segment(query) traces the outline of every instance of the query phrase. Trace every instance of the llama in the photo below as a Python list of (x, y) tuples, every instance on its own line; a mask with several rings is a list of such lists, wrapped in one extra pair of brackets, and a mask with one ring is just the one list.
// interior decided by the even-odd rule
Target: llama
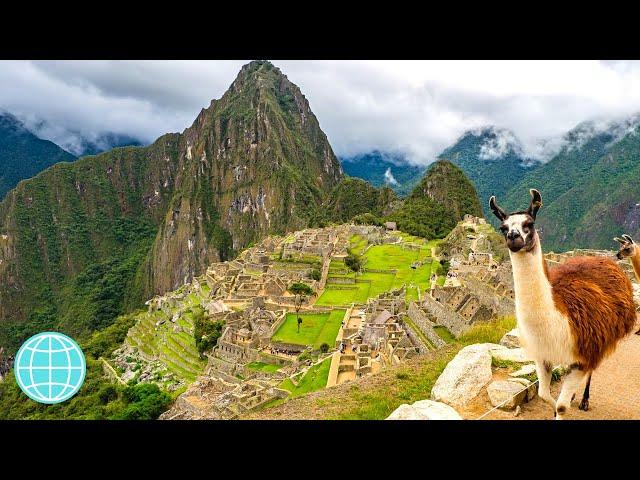
[(614, 240), (621, 244), (620, 250), (617, 252), (616, 257), (620, 260), (629, 257), (633, 267), (636, 279), (640, 282), (640, 248), (629, 235), (625, 234), (621, 238), (615, 237)]
[[(539, 383), (538, 392), (540, 397), (554, 407), (556, 420), (562, 419), (580, 387), (586, 383), (579, 409), (588, 410), (591, 375), (603, 359), (614, 350), (618, 342), (632, 330), (636, 320), (631, 283), (624, 273), (611, 259), (599, 257), (575, 257), (549, 271), (544, 259), (539, 236), (535, 228), (536, 216), (543, 203), (538, 190), (532, 189), (529, 209), (508, 214), (498, 205), (494, 195), (490, 199), (490, 207), (501, 223), (500, 229), (504, 236), (511, 260), (514, 280), (516, 314), (522, 345), (530, 357), (534, 359)], [(554, 365), (569, 366), (557, 402), (550, 394), (551, 374)]]
[[(625, 234), (620, 238), (617, 237), (613, 239), (622, 245), (617, 253), (616, 256), (619, 260), (629, 257), (631, 261), (636, 278), (640, 283), (640, 248), (629, 235)], [(636, 333), (636, 335), (640, 335), (640, 328)]]

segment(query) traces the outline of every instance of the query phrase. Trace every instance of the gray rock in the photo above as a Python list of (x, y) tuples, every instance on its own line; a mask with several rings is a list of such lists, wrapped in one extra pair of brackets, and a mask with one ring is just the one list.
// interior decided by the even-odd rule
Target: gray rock
[(519, 334), (518, 328), (514, 328), (514, 329), (506, 333), (499, 342), (500, 344), (509, 348), (516, 348), (520, 347)]
[(523, 386), (517, 382), (502, 380), (496, 380), (491, 383), (487, 389), (487, 392), (492, 405), (496, 407), (500, 405), (499, 409), (508, 410), (512, 410), (525, 401), (527, 397), (527, 389), (523, 390)]
[(532, 400), (537, 394), (537, 383), (531, 382), (525, 378), (512, 378), (508, 380), (523, 386), (530, 386), (527, 390), (527, 395), (525, 400), (528, 402)]
[(502, 346), (498, 348), (489, 348), (490, 354), (494, 359), (519, 363), (529, 363), (533, 361), (533, 360), (529, 358), (524, 349), (520, 348), (509, 348)]
[(534, 364), (527, 364), (523, 366), (523, 367), (516, 371), (509, 374), (512, 377), (522, 377), (537, 373), (536, 372), (536, 369)]
[(410, 405), (404, 404), (397, 408), (386, 420), (463, 420), (456, 410), (446, 404), (429, 400), (422, 400)]
[(491, 357), (488, 352), (490, 344), (476, 344), (464, 347), (446, 367), (436, 382), (432, 390), (432, 399), (455, 406), (463, 406), (478, 395), (481, 390), (492, 378)]
[(427, 416), (429, 420), (462, 420), (462, 418), (455, 409), (448, 405), (443, 403), (430, 400), (423, 400), (414, 403), (412, 407), (424, 415)]

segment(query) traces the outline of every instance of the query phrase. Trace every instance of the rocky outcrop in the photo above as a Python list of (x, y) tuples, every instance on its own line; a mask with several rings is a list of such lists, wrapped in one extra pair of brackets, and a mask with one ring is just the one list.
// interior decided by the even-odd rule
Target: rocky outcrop
[(423, 400), (413, 403), (412, 405), (404, 404), (397, 408), (386, 420), (462, 420), (462, 418), (455, 409), (450, 406), (443, 403), (430, 400)]
[(463, 348), (447, 366), (436, 382), (431, 393), (432, 399), (455, 406), (463, 406), (478, 395), (481, 390), (492, 378), (491, 359), (489, 352), (489, 344), (475, 344)]

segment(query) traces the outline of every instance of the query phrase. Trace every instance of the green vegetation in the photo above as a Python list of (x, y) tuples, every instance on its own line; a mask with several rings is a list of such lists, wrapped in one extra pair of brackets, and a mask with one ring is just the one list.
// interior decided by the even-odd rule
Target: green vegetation
[(8, 191), (16, 186), (21, 180), (33, 177), (41, 171), (58, 162), (71, 162), (77, 158), (50, 141), (41, 139), (27, 130), (22, 123), (11, 114), (0, 112), (0, 201)]
[(444, 238), (466, 213), (482, 217), (482, 209), (474, 186), (460, 169), (451, 163), (441, 160), (431, 166), (424, 177), (399, 209), (391, 213), (386, 219), (396, 222), (400, 230), (411, 234), (429, 239)]
[(202, 309), (199, 309), (195, 317), (195, 323), (194, 336), (197, 349), (200, 354), (210, 350), (217, 345), (219, 339), (222, 333), (225, 322), (221, 320), (212, 320), (204, 316)]
[(55, 405), (43, 405), (29, 399), (19, 388), (11, 372), (0, 385), (0, 419), (38, 419), (42, 420), (53, 419), (87, 419), (91, 420), (108, 419), (155, 419), (168, 407), (170, 403), (181, 391), (177, 391), (170, 395), (162, 391), (154, 384), (137, 384), (126, 386), (110, 383), (104, 376), (102, 364), (98, 357), (109, 357), (115, 349), (121, 346), (130, 325), (135, 322), (136, 315), (129, 314), (118, 318), (114, 324), (102, 331), (96, 333), (81, 346), (86, 355), (87, 371), (84, 384), (78, 393), (69, 401)]
[(274, 373), (278, 371), (281, 367), (278, 365), (261, 362), (252, 362), (248, 364), (247, 363), (246, 367), (252, 370), (268, 373)]
[(333, 221), (343, 223), (357, 216), (362, 219), (364, 215), (370, 215), (372, 219), (382, 216), (392, 202), (398, 198), (389, 187), (376, 188), (369, 183), (358, 178), (345, 177), (334, 189), (328, 197), (328, 203), (326, 207), (326, 215)]
[(297, 314), (288, 313), (284, 322), (271, 338), (272, 342), (279, 342), (303, 345), (312, 345), (314, 350), (319, 350), (323, 342), (331, 345), (335, 344), (335, 340), (345, 314), (345, 310), (340, 310), (336, 309), (326, 313), (312, 314), (301, 313), (299, 316), (303, 319), (299, 334), (297, 331)]
[(361, 257), (355, 254), (349, 250), (347, 255), (344, 260), (345, 265), (352, 271), (357, 273), (361, 271), (362, 267)]
[(446, 327), (442, 326), (435, 326), (434, 329), (437, 334), (441, 338), (447, 343), (454, 343), (455, 341), (455, 337)]
[(301, 379), (299, 379), (297, 387), (288, 379), (284, 380), (280, 387), (281, 388), (287, 390), (291, 393), (290, 398), (295, 398), (311, 392), (319, 390), (325, 387), (327, 383), (331, 362), (331, 356), (320, 363), (311, 367)]
[[(329, 282), (316, 302), (317, 305), (338, 306), (346, 306), (352, 303), (363, 304), (368, 300), (384, 292), (399, 288), (404, 284), (407, 288), (407, 300), (418, 300), (418, 292), (422, 293), (429, 289), (431, 273), (435, 273), (438, 277), (439, 281), (444, 282), (444, 272), (442, 266), (438, 262), (431, 259), (431, 250), (440, 242), (436, 240), (428, 241), (401, 233), (397, 233), (410, 241), (413, 247), (401, 244), (394, 244), (372, 245), (360, 258), (363, 264), (364, 273), (358, 274), (340, 274), (334, 273), (345, 267), (337, 262), (330, 265), (330, 277), (353, 277), (357, 283), (349, 284), (333, 284)], [(353, 236), (349, 244), (356, 246), (357, 251), (364, 252), (367, 241), (358, 236)], [(417, 267), (416, 262), (423, 263)]]

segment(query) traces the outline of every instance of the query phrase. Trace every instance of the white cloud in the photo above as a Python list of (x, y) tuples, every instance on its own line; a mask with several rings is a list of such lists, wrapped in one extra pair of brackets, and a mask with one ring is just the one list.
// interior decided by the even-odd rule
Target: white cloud
[[(640, 62), (557, 61), (274, 61), (287, 76), (303, 90), (338, 155), (354, 155), (375, 150), (405, 153), (415, 163), (429, 163), (465, 131), (487, 125), (509, 130), (515, 134), (525, 155), (546, 156), (564, 144), (562, 136), (581, 122), (594, 118), (622, 118), (640, 111)], [(199, 111), (224, 93), (245, 61), (77, 61), (51, 62), (1, 61), (0, 66), (0, 106), (24, 118), (40, 118), (63, 130), (73, 130), (95, 136), (106, 131), (129, 134), (148, 142), (169, 131), (181, 131), (192, 123)], [(497, 154), (509, 144), (498, 142), (485, 150), (488, 156)]]
[(386, 184), (395, 185), (399, 184), (393, 175), (390, 167), (388, 167), (384, 174), (384, 179)]

